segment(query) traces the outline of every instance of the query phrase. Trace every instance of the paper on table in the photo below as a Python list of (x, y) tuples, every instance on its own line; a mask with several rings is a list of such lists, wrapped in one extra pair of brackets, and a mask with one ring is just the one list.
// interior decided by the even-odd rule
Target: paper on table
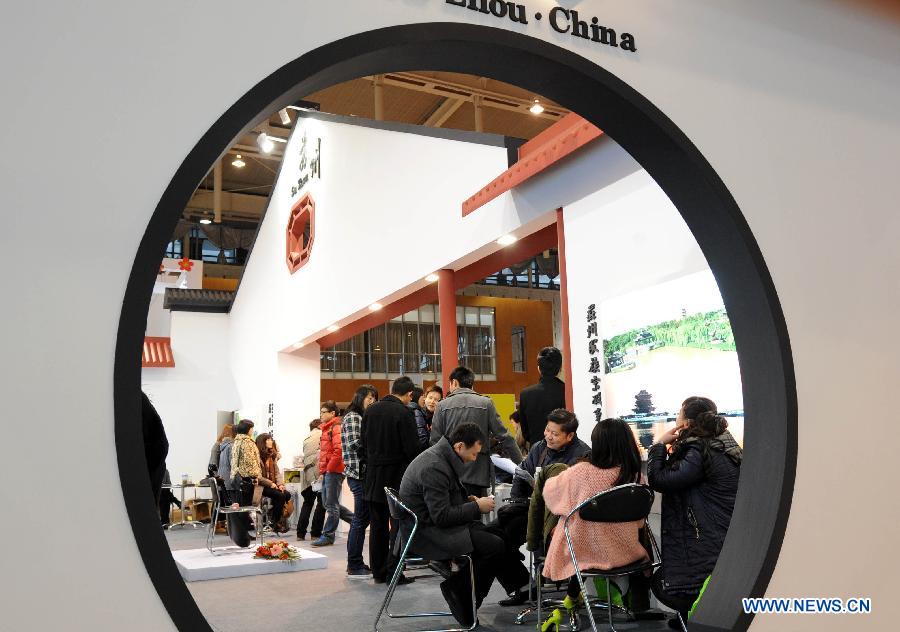
[(507, 458), (496, 455), (491, 455), (491, 459), (495, 467), (501, 470), (510, 474), (515, 474), (516, 465), (514, 462)]

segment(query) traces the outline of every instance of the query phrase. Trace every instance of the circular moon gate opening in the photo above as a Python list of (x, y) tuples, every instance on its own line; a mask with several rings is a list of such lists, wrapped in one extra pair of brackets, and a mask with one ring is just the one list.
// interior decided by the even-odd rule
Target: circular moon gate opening
[(752, 618), (740, 610), (741, 597), (763, 595), (780, 551), (789, 512), (796, 464), (797, 408), (792, 358), (784, 317), (764, 259), (741, 212), (720, 178), (689, 139), (647, 99), (589, 60), (538, 39), (499, 29), (451, 23), (431, 23), (386, 28), (353, 36), (309, 52), (262, 80), (221, 116), (186, 157), (159, 202), (141, 241), (127, 286), (119, 324), (114, 371), (115, 440), (123, 493), (134, 535), (149, 575), (175, 624), (182, 630), (211, 630), (176, 569), (149, 493), (140, 423), (140, 361), (146, 315), (158, 264), (182, 211), (199, 182), (232, 141), (272, 112), (317, 90), (361, 76), (408, 70), (450, 71), (489, 77), (544, 95), (589, 120), (622, 146), (656, 181), (682, 215), (715, 274), (733, 329), (742, 374), (746, 425), (744, 444), (747, 452), (731, 526), (711, 581), (691, 628), (697, 630), (746, 630)]

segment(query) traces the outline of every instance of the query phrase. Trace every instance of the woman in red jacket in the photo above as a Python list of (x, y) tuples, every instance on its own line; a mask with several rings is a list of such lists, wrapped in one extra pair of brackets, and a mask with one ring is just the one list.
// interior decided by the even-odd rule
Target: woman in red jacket
[(323, 403), (320, 410), (322, 423), (320, 427), (322, 433), (321, 438), (319, 464), (320, 477), (323, 481), (322, 498), (326, 513), (326, 520), (320, 537), (310, 544), (316, 547), (325, 546), (334, 544), (336, 530), (341, 519), (349, 523), (353, 520), (353, 513), (339, 503), (344, 477), (344, 466), (341, 447), (341, 419), (337, 405), (332, 399)]

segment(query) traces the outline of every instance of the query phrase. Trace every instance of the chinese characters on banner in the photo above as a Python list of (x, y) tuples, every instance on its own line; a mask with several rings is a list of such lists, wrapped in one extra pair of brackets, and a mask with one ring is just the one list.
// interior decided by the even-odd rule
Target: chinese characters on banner
[(600, 376), (603, 370), (600, 361), (600, 356), (602, 351), (599, 340), (596, 309), (596, 304), (592, 304), (588, 306), (586, 319), (587, 325), (588, 352), (590, 360), (588, 371), (592, 374), (590, 380), (592, 387), (592, 405), (594, 409), (595, 420), (599, 422), (602, 418), (602, 401), (601, 380)]

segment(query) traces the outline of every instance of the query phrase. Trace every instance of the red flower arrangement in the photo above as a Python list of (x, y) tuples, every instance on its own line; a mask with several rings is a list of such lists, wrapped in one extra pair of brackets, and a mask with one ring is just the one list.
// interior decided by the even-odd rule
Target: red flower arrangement
[(290, 562), (301, 558), (299, 551), (295, 548), (290, 546), (287, 541), (274, 541), (257, 547), (254, 557), (256, 559), (278, 560)]
[(194, 264), (193, 261), (186, 257), (179, 261), (179, 269), (186, 271), (191, 271)]

